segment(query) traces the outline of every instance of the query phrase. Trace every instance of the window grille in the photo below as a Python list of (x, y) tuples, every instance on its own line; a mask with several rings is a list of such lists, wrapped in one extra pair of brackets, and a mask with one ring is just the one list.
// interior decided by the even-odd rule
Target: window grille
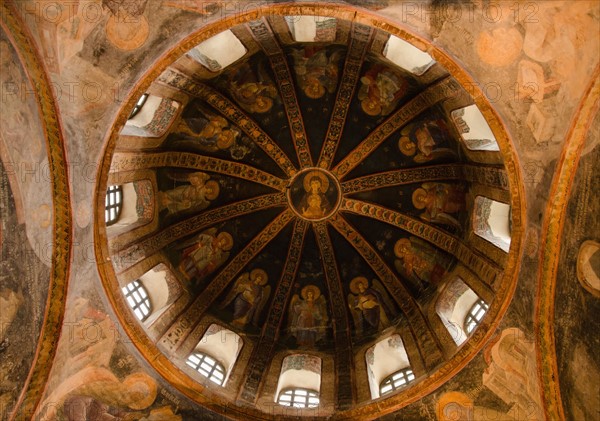
[(469, 311), (465, 319), (465, 330), (467, 334), (470, 334), (480, 323), (487, 311), (489, 307), (483, 300), (479, 299), (474, 304)]
[(199, 352), (195, 352), (188, 357), (186, 364), (196, 370), (203, 376), (207, 378), (219, 386), (223, 385), (225, 378), (225, 368), (217, 361), (208, 355)]
[(416, 378), (411, 368), (405, 368), (390, 375), (383, 380), (380, 385), (380, 396), (390, 393), (396, 390), (404, 388), (408, 383), (412, 382)]
[(107, 226), (111, 225), (117, 222), (119, 218), (122, 209), (123, 197), (122, 186), (118, 185), (114, 185), (108, 187), (106, 194), (105, 203), (105, 221)]
[(319, 404), (319, 395), (316, 391), (300, 388), (284, 389), (279, 395), (277, 403), (284, 406), (299, 408), (316, 408)]
[(151, 313), (151, 306), (148, 294), (146, 290), (140, 282), (136, 280), (123, 287), (122, 291), (129, 305), (138, 319), (143, 322)]

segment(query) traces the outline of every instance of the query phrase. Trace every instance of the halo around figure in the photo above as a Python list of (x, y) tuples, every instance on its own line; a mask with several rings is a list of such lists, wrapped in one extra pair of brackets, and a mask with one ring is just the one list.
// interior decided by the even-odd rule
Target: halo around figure
[(400, 258), (404, 257), (404, 256), (410, 248), (411, 249), (412, 245), (409, 239), (407, 238), (403, 238), (399, 240), (395, 244), (394, 248), (394, 252), (397, 257)]
[(222, 250), (227, 251), (231, 249), (233, 245), (233, 240), (232, 235), (226, 232), (222, 232), (218, 234), (217, 239), (219, 243), (223, 242), (223, 246), (221, 248)]
[(261, 286), (266, 284), (268, 280), (268, 276), (266, 272), (262, 269), (258, 268), (253, 270), (252, 270), (250, 274), (250, 278), (253, 283), (255, 279), (260, 276), (261, 280), (258, 284), (258, 285), (262, 285)]
[(205, 196), (207, 200), (213, 200), (217, 198), (219, 194), (220, 188), (220, 187), (217, 181), (213, 180), (210, 180), (205, 183), (205, 192), (206, 190)]
[(418, 188), (413, 192), (412, 197), (412, 202), (415, 208), (420, 210), (425, 208), (426, 204), (426, 200), (427, 192), (422, 188)]
[(307, 300), (308, 292), (312, 292), (313, 294), (313, 301), (317, 299), (320, 295), (321, 294), (319, 288), (313, 285), (306, 285), (301, 291), (301, 295), (304, 300)]
[(303, 180), (303, 185), (306, 192), (311, 192), (310, 183), (315, 177), (319, 179), (321, 183), (321, 190), (320, 188), (321, 193), (326, 193), (329, 188), (329, 180), (325, 174), (318, 170), (309, 171), (305, 176)]
[(356, 295), (360, 294), (360, 289), (359, 291), (358, 285), (362, 283), (366, 286), (364, 287), (367, 288), (369, 284), (369, 282), (367, 278), (363, 276), (358, 276), (353, 279), (350, 283), (350, 291)]

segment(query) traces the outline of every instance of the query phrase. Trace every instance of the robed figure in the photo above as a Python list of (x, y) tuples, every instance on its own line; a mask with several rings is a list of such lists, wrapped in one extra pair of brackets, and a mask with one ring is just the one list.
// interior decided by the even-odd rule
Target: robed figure
[(310, 347), (314, 346), (316, 342), (324, 337), (328, 319), (326, 307), (326, 300), (321, 294), (319, 288), (313, 285), (307, 285), (301, 291), (300, 297), (296, 293), (292, 298), (289, 309), (289, 330), (291, 335), (295, 337), (298, 345), (303, 346)]
[(266, 272), (261, 269), (255, 269), (250, 272), (246, 272), (239, 277), (225, 299), (221, 307), (224, 308), (228, 306), (233, 302), (233, 324), (243, 328), (249, 323), (257, 327), (259, 326), (259, 317), (267, 301), (271, 291), (271, 287), (267, 285), (268, 277)]
[(225, 232), (217, 233), (217, 228), (211, 228), (201, 233), (190, 242), (186, 242), (178, 248), (183, 248), (182, 258), (178, 268), (188, 280), (192, 280), (197, 284), (225, 262), (229, 256), (229, 251), (233, 245), (233, 238), (229, 233)]
[(371, 286), (365, 277), (360, 276), (353, 279), (350, 284), (350, 288), (351, 292), (348, 296), (348, 305), (354, 320), (357, 336), (366, 333), (374, 333), (390, 325), (389, 319), (392, 315), (392, 305), (384, 288), (378, 280), (373, 280)]

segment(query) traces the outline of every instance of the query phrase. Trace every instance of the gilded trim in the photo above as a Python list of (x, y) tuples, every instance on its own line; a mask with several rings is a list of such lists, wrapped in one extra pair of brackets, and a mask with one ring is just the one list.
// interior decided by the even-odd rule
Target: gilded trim
[(40, 401), (48, 380), (54, 359), (63, 321), (71, 258), (72, 230), (69, 183), (62, 130), (50, 82), (38, 52), (34, 48), (33, 37), (28, 32), (25, 25), (11, 5), (2, 2), (0, 12), (2, 16), (1, 25), (15, 48), (35, 93), (47, 148), (53, 203), (53, 236), (52, 263), (44, 318), (34, 360), (24, 387), (10, 419), (31, 417)]

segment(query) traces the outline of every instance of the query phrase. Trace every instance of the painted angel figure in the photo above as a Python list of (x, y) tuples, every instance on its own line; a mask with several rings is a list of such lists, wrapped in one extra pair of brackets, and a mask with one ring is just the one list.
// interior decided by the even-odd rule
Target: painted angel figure
[(181, 119), (174, 132), (186, 139), (195, 141), (202, 150), (213, 152), (220, 150), (225, 150), (232, 147), (241, 133), (239, 129), (234, 126), (230, 126), (228, 121), (223, 117), (204, 112), (202, 109), (198, 108), (197, 116), (185, 118)]
[(201, 281), (225, 262), (229, 256), (229, 251), (233, 245), (233, 239), (230, 233), (225, 232), (217, 233), (217, 228), (211, 228), (199, 234), (191, 241), (186, 242), (177, 248), (183, 249), (182, 259), (179, 265), (179, 269), (188, 280), (194, 280), (196, 284)]
[(329, 94), (334, 93), (337, 85), (338, 75), (338, 63), (342, 56), (342, 52), (338, 51), (331, 53), (329, 58), (325, 49), (306, 46), (305, 49), (293, 50), (294, 66), (295, 72), (298, 78), (298, 84), (309, 98), (316, 99), (323, 97), (327, 91)]
[(413, 157), (413, 161), (417, 163), (424, 163), (439, 158), (456, 157), (456, 152), (450, 148), (440, 147), (440, 145), (445, 139), (448, 131), (442, 119), (433, 121), (416, 124), (411, 124), (402, 129), (398, 145), (401, 152), (406, 156)]
[(369, 69), (360, 80), (362, 85), (358, 93), (358, 99), (361, 100), (361, 107), (364, 112), (371, 116), (388, 115), (394, 108), (400, 99), (406, 94), (407, 81), (383, 65), (376, 64)]
[(410, 281), (416, 289), (420, 291), (426, 289), (429, 284), (438, 285), (446, 273), (445, 265), (444, 263), (447, 259), (440, 255), (426, 242), (415, 237), (403, 238), (397, 241), (394, 248), (394, 253), (398, 258), (395, 262), (396, 269)]
[(316, 342), (324, 337), (328, 319), (325, 297), (321, 295), (319, 288), (313, 285), (307, 285), (301, 291), (300, 297), (296, 293), (292, 298), (289, 309), (289, 328), (291, 335), (295, 337), (299, 346), (313, 347)]
[(465, 191), (463, 186), (443, 183), (426, 182), (412, 193), (412, 201), (415, 208), (424, 211), (420, 216), (425, 221), (452, 226), (456, 228), (460, 228), (460, 223), (455, 217), (451, 215), (457, 213), (465, 208)]
[(259, 318), (261, 313), (270, 295), (271, 289), (270, 285), (267, 285), (268, 277), (266, 272), (261, 269), (255, 269), (250, 272), (246, 272), (239, 277), (225, 299), (220, 308), (224, 308), (228, 306), (233, 302), (233, 324), (244, 328), (249, 322), (258, 328)]
[(230, 82), (229, 89), (232, 95), (243, 109), (252, 113), (266, 113), (271, 109), (277, 96), (277, 90), (274, 84), (270, 79), (267, 73), (260, 62), (255, 73), (247, 62), (239, 68), (237, 72), (234, 72), (233, 76)]
[(182, 181), (187, 181), (191, 184), (178, 186), (173, 189), (158, 193), (160, 210), (166, 209), (172, 214), (193, 209), (197, 211), (203, 210), (209, 206), (212, 200), (216, 199), (219, 193), (220, 189), (218, 182), (214, 180), (210, 180), (210, 175), (202, 172), (194, 172), (194, 173), (170, 177)]
[(368, 330), (371, 334), (387, 327), (390, 323), (389, 319), (392, 315), (391, 309), (393, 308), (388, 296), (382, 284), (376, 279), (372, 281), (371, 287), (366, 277), (359, 276), (354, 278), (350, 284), (350, 288), (351, 292), (348, 296), (348, 305), (354, 321), (357, 336)]

